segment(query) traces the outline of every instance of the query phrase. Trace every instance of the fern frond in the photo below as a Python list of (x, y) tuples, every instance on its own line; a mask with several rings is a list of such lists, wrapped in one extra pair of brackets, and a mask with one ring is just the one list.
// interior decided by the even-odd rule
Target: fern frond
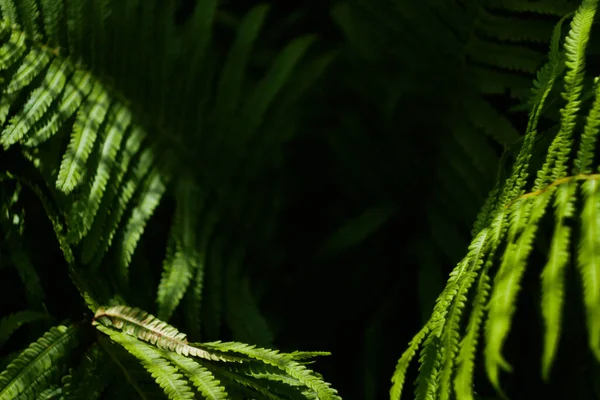
[(25, 145), (29, 147), (36, 147), (50, 138), (57, 132), (64, 122), (72, 116), (77, 111), (84, 100), (91, 92), (93, 85), (92, 75), (85, 70), (77, 69), (68, 81), (64, 90), (62, 93), (57, 105), (57, 111), (50, 116), (44, 126), (39, 129), (34, 131), (25, 142)]
[(594, 0), (585, 0), (577, 10), (571, 22), (571, 28), (565, 40), (565, 63), (568, 68), (564, 79), (565, 83), (565, 89), (563, 96), (567, 102), (561, 110), (561, 124), (559, 132), (554, 139), (549, 149), (545, 164), (538, 173), (534, 188), (534, 191), (564, 176), (567, 169), (567, 163), (571, 148), (571, 139), (575, 126), (578, 112), (580, 108), (580, 99), (583, 88), (585, 57), (585, 50), (588, 42), (597, 4)]
[(456, 362), (457, 368), (454, 386), (456, 397), (462, 400), (473, 400), (473, 374), (475, 367), (475, 355), (480, 331), (486, 305), (491, 287), (488, 272), (493, 263), (493, 254), (491, 254), (485, 264), (484, 269), (480, 274), (469, 322), (464, 336), (460, 344), (460, 347)]
[(541, 306), (546, 328), (544, 339), (544, 348), (542, 358), (542, 377), (547, 380), (557, 350), (560, 336), (560, 328), (562, 320), (562, 305), (564, 301), (564, 270), (569, 259), (569, 247), (571, 230), (565, 221), (574, 215), (574, 205), (576, 186), (572, 184), (559, 186), (556, 192), (555, 204), (556, 210), (555, 218), (556, 218), (555, 228), (550, 247), (550, 252), (548, 256), (548, 261), (542, 272)]
[(7, 148), (23, 138), (26, 134), (30, 132), (35, 123), (40, 120), (55, 99), (56, 95), (61, 92), (66, 83), (69, 66), (68, 62), (56, 58), (50, 65), (45, 77), (44, 83), (39, 87), (32, 91), (30, 98), (23, 107), (4, 129), (0, 138), (0, 143)]
[(336, 390), (331, 387), (314, 373), (295, 361), (290, 355), (273, 350), (264, 349), (242, 343), (232, 342), (214, 342), (210, 343), (203, 343), (204, 348), (221, 352), (234, 352), (240, 354), (276, 367), (284, 371), (292, 377), (296, 379), (309, 388), (315, 391), (319, 397), (324, 400), (329, 399), (337, 400), (341, 399)]
[(453, 300), (447, 309), (446, 321), (441, 338), (441, 344), (442, 348), (441, 353), (442, 359), (439, 380), (439, 399), (446, 400), (450, 398), (451, 390), (452, 386), (451, 381), (455, 360), (456, 354), (459, 350), (459, 339), (460, 321), (469, 290), (476, 278), (477, 274), (484, 262), (490, 239), (490, 233), (488, 229), (484, 229), (477, 236), (469, 248), (469, 266), (464, 278), (457, 283)]
[(581, 138), (580, 146), (577, 153), (577, 158), (574, 163), (574, 175), (581, 174), (587, 174), (591, 173), (593, 160), (595, 151), (595, 146), (600, 128), (600, 85), (597, 84), (598, 80), (597, 78), (594, 92), (595, 96), (595, 100), (589, 113), (586, 122)]
[(582, 186), (584, 206), (581, 215), (581, 238), (579, 244), (579, 250), (577, 256), (577, 264), (581, 276), (583, 289), (583, 297), (587, 320), (589, 345), (596, 358), (600, 361), (600, 193), (599, 182), (594, 179), (586, 181)]
[(129, 352), (136, 357), (143, 366), (152, 376), (171, 400), (181, 400), (194, 399), (194, 394), (188, 380), (173, 366), (164, 358), (164, 352), (159, 349), (139, 341), (134, 337), (123, 332), (113, 330), (101, 325), (97, 325), (98, 329), (107, 335), (114, 341), (122, 346)]
[(154, 168), (149, 173), (143, 185), (139, 198), (138, 203), (133, 209), (130, 217), (123, 229), (122, 238), (120, 245), (119, 263), (118, 266), (120, 279), (126, 284), (129, 280), (129, 266), (135, 250), (147, 223), (165, 192), (169, 177), (158, 168)]
[(174, 254), (166, 260), (161, 281), (158, 290), (157, 300), (158, 308), (158, 319), (169, 320), (181, 300), (189, 285), (194, 271), (200, 267), (200, 255), (197, 249), (198, 243), (196, 236), (197, 226), (196, 222), (199, 212), (197, 204), (199, 197), (199, 188), (190, 177), (180, 179), (177, 185), (175, 220), (171, 234), (175, 249)]
[[(6, 70), (19, 60), (21, 56), (27, 51), (26, 40), (26, 36), (23, 32), (16, 30), (11, 30), (10, 37), (0, 48), (0, 70)], [(0, 32), (8, 31), (9, 23), (2, 21), (0, 28)]]
[(44, 389), (56, 375), (57, 370), (49, 367), (57, 367), (77, 341), (77, 329), (74, 325), (68, 326), (61, 325), (52, 328), (40, 338), (26, 349), (15, 359), (9, 365), (0, 375), (0, 400), (13, 400), (18, 396), (29, 397)]
[(34, 78), (40, 74), (45, 67), (49, 64), (51, 58), (48, 50), (44, 49), (40, 50), (36, 48), (32, 48), (22, 61), (20, 66), (13, 76), (5, 90), (7, 94), (19, 91), (31, 83)]
[(96, 327), (102, 325), (121, 330), (125, 333), (157, 346), (162, 349), (172, 351), (185, 356), (191, 355), (197, 357), (216, 361), (235, 360), (234, 358), (218, 355), (189, 344), (185, 334), (180, 332), (174, 327), (142, 310), (125, 306), (117, 306), (109, 308), (99, 308), (96, 312), (93, 323)]
[(501, 393), (497, 368), (501, 367), (506, 370), (511, 370), (510, 365), (502, 358), (501, 349), (511, 327), (511, 318), (515, 308), (516, 297), (519, 289), (519, 282), (523, 275), (526, 266), (527, 258), (532, 249), (532, 243), (535, 237), (540, 221), (544, 214), (553, 191), (549, 190), (533, 200), (525, 199), (520, 201), (513, 205), (513, 215), (522, 216), (510, 219), (509, 235), (507, 247), (504, 253), (501, 265), (496, 276), (489, 304), (489, 311), (485, 329), (486, 336), (485, 357), (485, 364), (489, 379), (494, 387)]
[(100, 83), (96, 83), (90, 95), (90, 98), (86, 108), (79, 113), (73, 128), (73, 133), (68, 147), (61, 164), (56, 184), (58, 189), (68, 194), (78, 185), (82, 178), (85, 170), (85, 165), (91, 152), (97, 137), (98, 132), (102, 127), (110, 104), (108, 94), (103, 88)]
[(117, 154), (120, 148), (121, 142), (128, 127), (131, 121), (131, 115), (128, 109), (121, 104), (116, 104), (111, 107), (109, 116), (107, 120), (106, 134), (100, 152), (100, 158), (93, 182), (87, 198), (74, 204), (74, 218), (81, 220), (81, 224), (76, 224), (76, 229), (72, 230), (78, 234), (78, 240), (87, 234), (93, 222), (95, 216), (100, 206), (102, 198), (109, 183), (109, 179), (117, 158)]
[(192, 360), (176, 353), (164, 353), (165, 358), (171, 361), (173, 365), (183, 372), (198, 389), (205, 399), (216, 400), (229, 399), (226, 389), (220, 385), (220, 381), (216, 379), (212, 373), (204, 367)]
[[(82, 260), (85, 264), (90, 263), (96, 254), (97, 265), (112, 242), (113, 237), (129, 202), (133, 195), (134, 189), (150, 167), (153, 159), (151, 151), (145, 150), (139, 158), (135, 157), (141, 147), (146, 134), (138, 127), (133, 127), (116, 161), (117, 171), (113, 171), (113, 175), (102, 199), (100, 209), (95, 218), (89, 233), (84, 239), (82, 249)], [(134, 176), (127, 175), (132, 160), (138, 163), (133, 171)], [(127, 177), (127, 183), (122, 185), (123, 180)], [(114, 205), (116, 197), (118, 199)]]

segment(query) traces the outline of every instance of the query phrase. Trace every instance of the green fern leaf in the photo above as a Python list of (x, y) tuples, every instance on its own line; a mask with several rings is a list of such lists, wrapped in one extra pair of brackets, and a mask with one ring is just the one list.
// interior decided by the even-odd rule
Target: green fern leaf
[(58, 189), (68, 194), (79, 184), (83, 176), (85, 169), (85, 165), (91, 152), (97, 136), (98, 131), (100, 130), (108, 111), (109, 105), (108, 93), (102, 87), (99, 82), (96, 84), (90, 95), (88, 107), (80, 113), (73, 127), (73, 131), (69, 145), (61, 164), (56, 185)]
[(80, 69), (75, 71), (71, 78), (68, 81), (60, 99), (58, 101), (57, 110), (49, 118), (45, 125), (30, 136), (25, 143), (26, 146), (32, 147), (36, 147), (47, 140), (55, 134), (67, 119), (71, 117), (78, 109), (84, 100), (90, 93), (93, 86), (92, 75), (85, 71)]
[(246, 344), (234, 342), (214, 342), (210, 343), (203, 343), (203, 346), (208, 349), (223, 352), (235, 352), (276, 367), (280, 369), (299, 381), (306, 386), (316, 392), (320, 399), (326, 400), (330, 399), (335, 400), (341, 399), (336, 390), (332, 388), (314, 373), (292, 359), (289, 354), (279, 353), (278, 351), (259, 348)]
[(126, 129), (128, 128), (131, 121), (131, 115), (128, 109), (119, 103), (112, 106), (107, 122), (106, 132), (100, 152), (100, 159), (92, 185), (86, 200), (76, 204), (75, 208), (77, 215), (83, 222), (77, 231), (81, 238), (86, 235), (92, 224), (95, 216), (99, 208), (109, 180), (110, 175), (115, 164), (118, 152)]
[(583, 290), (583, 297), (587, 320), (589, 345), (596, 358), (600, 361), (600, 193), (599, 182), (596, 180), (589, 180), (582, 185), (584, 200), (584, 205), (581, 214), (581, 238), (579, 244), (579, 251), (577, 255), (577, 262), (579, 271), (581, 275)]
[(0, 400), (13, 400), (18, 396), (31, 397), (46, 386), (58, 371), (49, 367), (57, 365), (66, 356), (69, 349), (76, 343), (77, 329), (73, 326), (66, 326), (60, 325), (51, 329), (19, 355), (0, 375)]
[(560, 335), (560, 327), (562, 319), (562, 305), (564, 301), (564, 271), (569, 258), (569, 246), (571, 229), (566, 225), (565, 220), (573, 216), (576, 185), (568, 184), (557, 188), (555, 201), (556, 213), (556, 224), (550, 247), (549, 259), (542, 272), (541, 307), (546, 329), (544, 340), (544, 348), (542, 358), (542, 377), (547, 380), (558, 346)]
[[(127, 179), (127, 183), (121, 186), (131, 163), (139, 150), (145, 137), (145, 133), (140, 127), (133, 127), (116, 161), (117, 169), (109, 180), (109, 184), (102, 199), (100, 208), (95, 218), (91, 228), (83, 243), (82, 260), (86, 264), (90, 262), (98, 250), (100, 250), (96, 260), (100, 260), (110, 244), (124, 212), (132, 195), (135, 187), (151, 166), (153, 153), (149, 150), (144, 151), (139, 159), (140, 163), (134, 169), (134, 177)], [(120, 196), (116, 204), (114, 204), (116, 196)]]
[(171, 400), (190, 400), (195, 398), (194, 394), (187, 379), (173, 366), (164, 358), (165, 353), (161, 350), (139, 341), (134, 337), (122, 332), (116, 331), (97, 324), (97, 328), (123, 347), (129, 352), (136, 357), (143, 366), (152, 376)]
[(549, 190), (532, 200), (530, 198), (519, 201), (513, 205), (513, 217), (510, 222), (508, 244), (503, 256), (502, 263), (496, 276), (489, 305), (489, 311), (486, 326), (485, 364), (489, 379), (498, 392), (502, 393), (499, 382), (498, 369), (500, 367), (510, 372), (511, 368), (502, 356), (501, 351), (511, 326), (511, 318), (515, 308), (516, 297), (519, 289), (519, 283), (525, 269), (527, 258), (532, 249), (532, 245), (539, 223), (545, 212), (553, 190)]
[(162, 278), (159, 286), (157, 299), (159, 319), (168, 320), (181, 300), (190, 283), (194, 271), (199, 267), (200, 255), (197, 249), (196, 229), (197, 231), (196, 221), (199, 211), (197, 207), (199, 195), (199, 189), (190, 177), (180, 179), (178, 184), (176, 198), (177, 203), (175, 220), (172, 233), (175, 250), (173, 256), (166, 260)]
[(30, 98), (19, 113), (12, 119), (10, 123), (4, 130), (0, 139), (1, 144), (6, 148), (20, 140), (28, 133), (30, 132), (33, 126), (45, 113), (55, 99), (56, 95), (61, 92), (67, 81), (67, 73), (69, 65), (67, 61), (55, 59), (50, 66), (47, 73), (43, 84), (32, 92)]
[(47, 66), (50, 61), (50, 57), (49, 52), (44, 49), (40, 50), (32, 48), (22, 61), (21, 64), (8, 85), (5, 90), (5, 93), (11, 93), (19, 91), (25, 87)]
[(453, 299), (447, 310), (446, 322), (444, 328), (441, 338), (442, 342), (441, 344), (442, 348), (441, 353), (442, 359), (439, 380), (439, 400), (449, 400), (451, 392), (451, 381), (456, 354), (459, 349), (459, 339), (460, 321), (470, 287), (476, 279), (477, 273), (483, 264), (488, 248), (490, 234), (488, 229), (483, 229), (477, 236), (469, 248), (469, 263), (465, 277), (458, 282)]
[[(107, 327), (113, 327), (122, 331), (127, 334), (148, 342), (162, 349), (172, 351), (185, 356), (191, 355), (197, 357), (217, 361), (237, 361), (237, 359), (231, 357), (219, 355), (189, 344), (184, 333), (182, 333), (173, 327), (151, 315), (137, 308), (132, 308), (125, 306), (114, 306), (116, 307), (106, 308), (100, 307), (96, 312), (93, 323), (96, 326), (103, 325)], [(106, 333), (106, 329), (101, 331)]]
[(122, 233), (123, 240), (120, 244), (119, 271), (119, 276), (124, 283), (128, 282), (129, 276), (129, 265), (147, 222), (150, 218), (166, 190), (166, 186), (168, 178), (156, 168), (150, 172), (142, 189), (138, 203), (133, 209), (130, 217)]
[[(0, 70), (6, 70), (19, 60), (22, 55), (26, 52), (27, 48), (25, 39), (26, 38), (25, 34), (16, 30), (13, 30), (8, 41), (0, 47)], [(3, 20), (0, 29), (4, 30), (8, 24)]]
[(190, 359), (175, 353), (165, 353), (165, 358), (171, 361), (179, 370), (183, 372), (198, 389), (205, 399), (216, 400), (223, 400), (229, 398), (225, 389), (220, 385), (220, 381), (216, 379), (210, 371), (196, 362)]

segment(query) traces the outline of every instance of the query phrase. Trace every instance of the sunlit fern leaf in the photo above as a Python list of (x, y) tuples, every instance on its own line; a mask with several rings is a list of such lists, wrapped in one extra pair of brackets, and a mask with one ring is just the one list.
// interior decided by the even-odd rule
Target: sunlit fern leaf
[(315, 391), (319, 397), (324, 400), (331, 399), (341, 399), (336, 390), (331, 388), (329, 384), (325, 382), (320, 378), (316, 376), (316, 374), (294, 360), (289, 354), (283, 353), (273, 350), (264, 349), (242, 343), (232, 342), (214, 342), (210, 343), (203, 343), (203, 346), (208, 349), (223, 352), (232, 352), (240, 354), (276, 367), (280, 369), (299, 381), (310, 389)]
[(574, 184), (560, 186), (556, 191), (555, 204), (556, 209), (555, 216), (555, 228), (552, 238), (547, 262), (541, 274), (542, 285), (541, 292), (541, 305), (543, 318), (545, 322), (544, 348), (542, 359), (542, 378), (548, 379), (551, 367), (555, 357), (559, 342), (562, 319), (562, 308), (564, 301), (564, 275), (570, 256), (569, 248), (571, 232), (571, 228), (567, 225), (567, 220), (573, 217), (576, 188)]
[(459, 336), (461, 318), (466, 304), (468, 292), (476, 278), (484, 262), (490, 241), (490, 233), (488, 229), (483, 229), (477, 236), (469, 248), (471, 254), (469, 266), (463, 279), (458, 282), (453, 300), (447, 309), (446, 323), (441, 337), (442, 357), (439, 380), (439, 396), (440, 400), (449, 400), (452, 388), (451, 381), (454, 371), (456, 355), (459, 350)]
[(17, 7), (14, 0), (2, 0), (0, 3), (0, 9), (2, 12), (3, 17), (8, 19), (13, 25), (19, 22)]
[[(100, 228), (104, 230), (96, 237), (101, 241), (91, 244), (98, 247), (95, 256), (94, 265), (99, 265), (105, 253), (111, 245), (116, 233), (118, 232), (122, 219), (137, 191), (143, 193), (142, 189), (138, 187), (146, 185), (154, 181), (149, 179), (155, 158), (152, 149), (145, 148), (136, 160), (136, 165), (128, 170), (124, 180), (117, 186), (113, 186), (116, 199), (111, 196), (107, 199), (109, 203), (106, 205), (112, 208), (107, 209), (107, 215), (108, 221), (104, 221), (105, 225)], [(131, 254), (125, 253), (124, 248), (120, 248), (121, 256), (119, 259), (118, 270), (123, 273), (122, 277), (126, 279), (126, 273), (128, 270), (128, 264), (127, 259), (131, 257)], [(135, 244), (139, 238), (132, 238), (129, 242)], [(149, 200), (154, 200), (153, 193), (149, 193)], [(139, 228), (132, 225), (132, 229)], [(124, 157), (130, 156), (125, 153)], [(143, 217), (143, 215), (138, 215), (138, 217)], [(154, 175), (158, 174), (157, 170)], [(91, 239), (90, 235), (87, 236)]]
[[(423, 343), (423, 347), (420, 353), (419, 362), (419, 374), (415, 382), (415, 400), (427, 400), (437, 398), (438, 394), (438, 387), (437, 378), (441, 361), (441, 353), (442, 349), (439, 336), (433, 334), (433, 331)], [(444, 321), (439, 318), (436, 320), (432, 321), (432, 325), (435, 329), (438, 325), (442, 325)]]
[(14, 103), (18, 96), (18, 93), (13, 93), (9, 94), (3, 94), (0, 98), (0, 125), (4, 124), (9, 113), (11, 105)]
[(473, 375), (475, 367), (475, 355), (479, 337), (480, 330), (484, 315), (486, 305), (491, 287), (490, 284), (489, 269), (493, 263), (493, 255), (486, 263), (484, 270), (480, 274), (469, 322), (466, 329), (466, 332), (460, 343), (460, 347), (456, 362), (457, 366), (454, 388), (457, 398), (464, 400), (474, 400), (473, 387)]
[(78, 228), (79, 239), (87, 234), (91, 226), (99, 208), (117, 158), (117, 154), (120, 148), (125, 132), (128, 128), (131, 121), (131, 114), (127, 108), (119, 103), (115, 103), (110, 110), (110, 114), (107, 120), (107, 125), (103, 131), (107, 133), (104, 136), (100, 151), (100, 158), (90, 191), (85, 200), (75, 204), (74, 209), (77, 218), (81, 219), (82, 223)]
[(0, 375), (0, 400), (13, 400), (18, 396), (29, 397), (44, 389), (46, 385), (52, 381), (57, 371), (52, 368), (58, 366), (67, 355), (69, 350), (75, 345), (77, 338), (77, 328), (73, 326), (65, 326), (61, 325), (52, 328), (40, 338), (26, 349), (15, 359), (9, 365)]
[(67, 194), (71, 192), (80, 182), (84, 174), (86, 162), (87, 162), (97, 137), (99, 130), (104, 128), (104, 123), (110, 104), (108, 94), (98, 81), (94, 87), (88, 100), (89, 102), (79, 114), (74, 124), (70, 142), (63, 158), (57, 180), (57, 188)]
[[(0, 48), (0, 70), (4, 70), (7, 69), (19, 60), (21, 56), (27, 51), (26, 36), (24, 33), (17, 30), (12, 30), (10, 33), (10, 39), (3, 44)], [(3, 32), (8, 29), (8, 25), (6, 21), (2, 21), (2, 26), (0, 26), (0, 32)]]
[(142, 162), (143, 167), (136, 166), (134, 171), (138, 174), (137, 179), (141, 180), (151, 164), (151, 151), (147, 150), (142, 153), (141, 157), (136, 158), (146, 134), (140, 127), (133, 127), (130, 131), (123, 147), (117, 157), (116, 164), (117, 168), (112, 170), (107, 189), (102, 199), (100, 208), (94, 219), (91, 229), (83, 242), (82, 255), (82, 261), (87, 264), (91, 262), (94, 255), (100, 250), (97, 260), (101, 259), (110, 244), (122, 216), (133, 193), (132, 188), (123, 193), (122, 188), (128, 188), (128, 186), (120, 186), (124, 179), (132, 179), (127, 174), (132, 161)]
[(83, 215), (83, 226), (81, 230), (81, 236), (86, 235), (97, 212), (113, 168), (120, 148), (123, 137), (131, 122), (131, 114), (125, 106), (117, 103), (112, 106), (106, 129), (108, 131), (104, 139), (100, 153), (100, 159), (88, 198), (86, 204), (81, 211)]
[(39, 121), (66, 84), (68, 76), (69, 62), (56, 58), (50, 65), (42, 85), (31, 92), (29, 99), (15, 117), (11, 118), (9, 125), (5, 127), (0, 138), (2, 145), (6, 148), (20, 140), (30, 132), (35, 123)]
[(174, 250), (173, 256), (166, 259), (160, 284), (158, 290), (157, 300), (158, 308), (157, 318), (168, 321), (183, 297), (190, 283), (192, 276), (200, 262), (200, 254), (197, 248), (199, 244), (196, 233), (198, 229), (197, 220), (199, 214), (200, 192), (199, 188), (191, 177), (183, 177), (177, 182), (175, 220), (171, 233)]
[[(197, 357), (217, 361), (222, 361), (229, 360), (236, 361), (234, 357), (223, 356), (189, 344), (184, 333), (180, 332), (175, 328), (142, 310), (125, 306), (117, 306), (108, 308), (101, 307), (97, 310), (93, 324), (97, 327), (101, 325), (121, 330), (127, 334), (148, 342), (162, 349), (172, 351), (185, 356), (191, 355)], [(101, 331), (106, 333), (105, 329)]]
[(67, 83), (65, 88), (58, 101), (57, 110), (55, 110), (45, 123), (44, 126), (37, 130), (26, 140), (25, 145), (31, 147), (35, 147), (46, 141), (56, 133), (66, 120), (72, 116), (78, 109), (86, 97), (90, 94), (93, 84), (92, 75), (85, 70), (77, 69)]
[(597, 3), (593, 1), (584, 1), (581, 6), (576, 12), (571, 24), (571, 28), (565, 40), (565, 60), (567, 71), (564, 79), (565, 83), (565, 91), (562, 96), (568, 101), (561, 111), (561, 127), (550, 148), (546, 168), (553, 160), (549, 157), (554, 157), (554, 165), (551, 173), (548, 177), (550, 182), (563, 177), (567, 169), (567, 162), (571, 148), (571, 138), (573, 134), (580, 105), (580, 99), (583, 88), (585, 57), (585, 51), (596, 10)]
[(416, 354), (421, 344), (427, 337), (430, 331), (428, 322), (412, 339), (407, 350), (403, 354), (398, 361), (392, 378), (392, 386), (390, 390), (390, 398), (393, 400), (400, 400), (404, 386), (409, 365)]
[(600, 361), (600, 238), (600, 185), (597, 180), (593, 179), (582, 184), (584, 204), (581, 213), (581, 235), (577, 257), (577, 264), (581, 276), (583, 291), (583, 298), (586, 314), (586, 318), (588, 329), (588, 337), (589, 345), (596, 358)]
[[(228, 392), (232, 398), (257, 398), (261, 398), (269, 400), (296, 400), (297, 397), (289, 396), (283, 396), (278, 393), (273, 391), (269, 386), (269, 382), (258, 380), (251, 376), (244, 373), (240, 373), (237, 368), (225, 368), (214, 365), (205, 366), (220, 378), (220, 379), (228, 389)], [(300, 399), (313, 399), (309, 396), (305, 396)]]
[(8, 340), (11, 335), (23, 325), (29, 323), (41, 320), (47, 320), (51, 319), (49, 315), (44, 313), (27, 310), (23, 310), (7, 316), (0, 320), (0, 347)]
[(136, 357), (143, 366), (152, 376), (170, 399), (175, 400), (194, 399), (195, 397), (188, 380), (180, 373), (178, 369), (169, 363), (164, 357), (164, 352), (160, 349), (149, 345), (138, 340), (134, 337), (125, 333), (107, 328), (101, 325), (97, 325), (98, 329), (107, 335), (114, 341), (122, 346), (129, 352)]
[(600, 130), (600, 85), (595, 86), (595, 99), (586, 121), (586, 123), (581, 138), (580, 146), (577, 153), (577, 158), (574, 163), (574, 169), (573, 174), (587, 174), (591, 173), (598, 133)]
[(40, 50), (36, 48), (32, 48), (22, 61), (22, 62), (18, 69), (12, 77), (12, 78), (5, 90), (6, 94), (19, 91), (31, 83), (32, 80), (47, 66), (50, 61), (50, 55), (47, 49)]
[[(488, 317), (485, 328), (486, 337), (485, 356), (485, 365), (490, 381), (497, 391), (501, 392), (499, 380), (499, 367), (509, 372), (511, 368), (502, 355), (502, 347), (510, 330), (512, 316), (515, 310), (515, 305), (520, 287), (520, 281), (524, 273), (528, 257), (532, 249), (532, 244), (541, 220), (548, 206), (553, 190), (548, 190), (536, 198), (522, 200), (512, 206), (515, 214), (521, 217), (510, 220), (508, 244), (503, 256), (502, 262), (495, 279), (489, 305)], [(519, 239), (513, 240), (519, 232)]]
[(129, 266), (135, 250), (147, 223), (165, 192), (169, 177), (157, 168), (153, 168), (148, 175), (143, 185), (139, 198), (138, 204), (133, 208), (129, 219), (124, 227), (121, 242), (119, 248), (119, 276), (123, 282), (128, 282), (129, 278)]
[(229, 398), (226, 390), (210, 371), (193, 360), (185, 357), (176, 353), (165, 352), (164, 357), (172, 362), (172, 364), (185, 374), (199, 391), (205, 399), (214, 400), (220, 400)]

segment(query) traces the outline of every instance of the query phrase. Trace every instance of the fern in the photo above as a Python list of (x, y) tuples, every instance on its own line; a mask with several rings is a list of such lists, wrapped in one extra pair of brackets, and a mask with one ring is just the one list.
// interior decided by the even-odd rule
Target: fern
[[(212, 365), (218, 363), (222, 371), (230, 371), (254, 357), (242, 353), (230, 354), (229, 349), (214, 350), (186, 340), (186, 336), (165, 322), (182, 310), (179, 303), (187, 295), (190, 301), (186, 310), (192, 336), (201, 337), (200, 315), (213, 314), (202, 326), (205, 332), (218, 333), (222, 308), (251, 297), (243, 258), (255, 241), (251, 234), (230, 236), (229, 225), (249, 226), (273, 218), (254, 202), (231, 204), (241, 190), (253, 190), (257, 177), (269, 171), (277, 153), (293, 131), (296, 101), (332, 60), (331, 54), (304, 68), (304, 59), (315, 38), (309, 34), (290, 41), (272, 60), (259, 84), (251, 84), (249, 78), (261, 73), (255, 64), (256, 43), (268, 14), (268, 6), (256, 6), (245, 15), (225, 60), (212, 39), (218, 2), (211, 0), (199, 0), (192, 15), (183, 23), (175, 23), (176, 2), (7, 0), (0, 3), (0, 141), (6, 153), (20, 154), (34, 168), (22, 175), (2, 170), (1, 181), (17, 181), (35, 194), (49, 218), (67, 267), (65, 271), (94, 316), (91, 324), (129, 352), (129, 359), (102, 335), (95, 341), (85, 333), (80, 349), (86, 349), (81, 359), (66, 359), (62, 346), (45, 359), (16, 358), (1, 376), (3, 398), (24, 397), (98, 398), (102, 396), (126, 397), (135, 392), (143, 398), (154, 392), (132, 363), (137, 359), (169, 398), (226, 398), (246, 390), (262, 394), (267, 377), (244, 375), (245, 386), (213, 374)], [(144, 237), (160, 204), (169, 207), (174, 198), (175, 210), (160, 282), (140, 271), (144, 260), (139, 248), (146, 245)], [(338, 398), (334, 391), (296, 359), (318, 354), (290, 355), (288, 373), (299, 377), (302, 390), (292, 387), (282, 399), (317, 392), (328, 398)], [(35, 267), (23, 256), (24, 250), (15, 246), (10, 250), (26, 285), (39, 304), (44, 295), (36, 293)], [(230, 263), (214, 245), (234, 238), (240, 256), (232, 274), (223, 271)], [(134, 285), (157, 291), (158, 319), (147, 312), (122, 305), (139, 301), (152, 308), (147, 292), (131, 290)], [(0, 324), (5, 339), (28, 315), (18, 314)], [(2, 231), (15, 244), (29, 233), (3, 222)], [(244, 297), (224, 288), (224, 279), (239, 279)], [(205, 269), (213, 280), (207, 297), (217, 300), (203, 304)], [(53, 329), (39, 343), (58, 341), (62, 326)], [(104, 368), (108, 358), (121, 367), (118, 374)], [(29, 361), (34, 366), (21, 375), (14, 374)], [(262, 320), (257, 306), (252, 305), (253, 319)], [(235, 326), (235, 314), (227, 313), (228, 325)], [(200, 160), (199, 169), (189, 169), (189, 163)], [(181, 71), (187, 71), (183, 79), (172, 79)], [(250, 157), (245, 154), (250, 147), (257, 150)], [(265, 196), (276, 195), (278, 187)], [(267, 331), (265, 323), (258, 328)]]
[[(598, 325), (597, 272), (595, 244), (597, 213), (597, 175), (590, 174), (597, 132), (597, 99), (593, 103), (579, 142), (577, 157), (573, 159), (572, 145), (581, 113), (585, 68), (585, 53), (597, 5), (596, 1), (584, 1), (572, 17), (571, 28), (564, 41), (564, 54), (558, 47), (562, 23), (570, 14), (561, 19), (554, 29), (548, 63), (539, 71), (530, 102), (529, 121), (525, 137), (511, 174), (501, 188), (492, 192), (477, 220), (469, 253), (451, 274), (426, 327), (416, 335), (409, 349), (400, 360), (394, 376), (391, 397), (399, 399), (408, 363), (422, 342), (423, 348), (417, 390), (417, 398), (450, 398), (450, 381), (454, 376), (454, 388), (457, 398), (474, 399), (473, 382), (474, 360), (480, 327), (485, 316), (485, 365), (489, 379), (499, 393), (503, 394), (499, 376), (500, 369), (510, 371), (511, 367), (502, 355), (503, 345), (509, 333), (521, 280), (541, 222), (554, 198), (555, 224), (546, 265), (542, 271), (542, 313), (545, 325), (542, 377), (547, 379), (556, 355), (560, 334), (564, 296), (564, 272), (570, 256), (571, 230), (568, 220), (575, 216), (579, 185), (583, 194), (583, 208), (581, 212), (581, 238), (579, 243), (578, 264), (584, 287), (583, 295), (589, 333), (589, 346), (598, 359), (599, 330)], [(529, 168), (541, 115), (547, 111), (544, 106), (555, 82), (565, 72), (563, 97), (567, 102), (561, 110), (560, 128), (548, 149), (545, 162), (541, 166), (533, 183), (529, 178)], [(460, 331), (459, 317), (470, 287), (476, 281), (470, 319), (464, 334)], [(501, 261), (491, 285), (491, 274), (496, 263), (496, 254), (501, 254)], [(481, 249), (476, 259), (472, 254), (475, 248)], [(573, 175), (567, 175), (571, 162)], [(459, 357), (454, 371), (455, 354)], [(470, 260), (478, 260), (469, 268)], [(530, 192), (525, 188), (532, 182)]]
[(66, 357), (68, 351), (75, 343), (77, 330), (75, 326), (65, 326), (61, 325), (52, 328), (45, 334), (21, 353), (0, 375), (0, 399), (13, 399), (18, 396), (31, 397), (38, 391), (57, 377), (61, 360)]

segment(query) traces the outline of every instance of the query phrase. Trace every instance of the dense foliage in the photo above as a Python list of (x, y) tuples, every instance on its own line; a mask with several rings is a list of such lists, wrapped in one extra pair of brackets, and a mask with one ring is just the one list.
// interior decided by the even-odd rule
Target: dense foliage
[[(411, 397), (406, 382), (414, 382), (416, 399), (531, 398), (546, 397), (593, 399), (600, 395), (597, 380), (600, 353), (600, 235), (600, 193), (596, 161), (600, 103), (595, 72), (600, 41), (591, 34), (598, 1), (388, 0), (254, 4), (208, 0), (0, 0), (0, 278), (0, 398), (162, 398), (371, 399)], [(408, 368), (420, 347), (419, 368)]]

